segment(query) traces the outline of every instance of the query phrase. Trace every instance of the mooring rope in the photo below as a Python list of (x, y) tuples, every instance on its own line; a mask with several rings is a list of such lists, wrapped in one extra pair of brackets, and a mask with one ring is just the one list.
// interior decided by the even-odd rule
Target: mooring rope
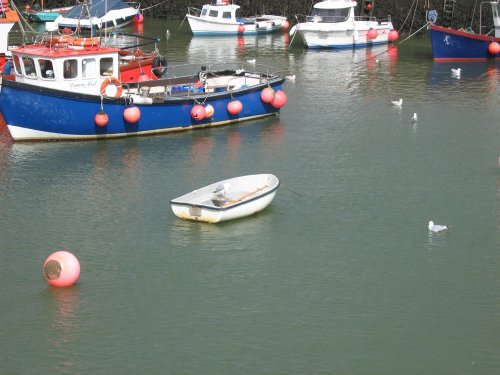
[(148, 10), (157, 6), (162, 5), (162, 4), (167, 2), (169, 0), (165, 0), (157, 4), (153, 5), (149, 7), (139, 9), (142, 11), (147, 10)]

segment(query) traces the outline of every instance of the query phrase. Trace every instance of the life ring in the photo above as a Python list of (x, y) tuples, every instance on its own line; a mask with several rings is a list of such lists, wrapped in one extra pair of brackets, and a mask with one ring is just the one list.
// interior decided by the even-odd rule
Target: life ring
[(73, 38), (72, 43), (75, 46), (87, 47), (98, 46), (100, 43), (100, 39), (98, 38)]
[(109, 97), (106, 93), (106, 89), (108, 85), (113, 84), (116, 88), (116, 92), (114, 96), (112, 97), (117, 98), (121, 97), (123, 89), (122, 84), (120, 80), (114, 77), (109, 77), (104, 80), (101, 85), (100, 89), (100, 93), (102, 97)]
[(52, 43), (67, 44), (71, 43), (73, 42), (73, 38), (71, 36), (67, 35), (62, 35), (60, 36), (52, 37)]
[(154, 58), (154, 59), (152, 63), (152, 68), (151, 70), (154, 75), (158, 78), (160, 78), (166, 74), (167, 70), (167, 61), (163, 56), (159, 55)]

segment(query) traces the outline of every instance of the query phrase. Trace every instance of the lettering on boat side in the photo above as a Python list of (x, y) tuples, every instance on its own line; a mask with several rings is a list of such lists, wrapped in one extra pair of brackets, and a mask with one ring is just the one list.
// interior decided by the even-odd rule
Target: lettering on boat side
[(78, 82), (79, 83), (74, 82), (70, 83), (70, 87), (73, 88), (86, 88), (97, 87), (97, 81), (95, 80), (96, 81)]

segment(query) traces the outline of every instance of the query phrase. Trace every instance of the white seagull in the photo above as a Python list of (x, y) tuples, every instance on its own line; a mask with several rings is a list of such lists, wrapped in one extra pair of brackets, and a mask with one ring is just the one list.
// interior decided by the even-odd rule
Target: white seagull
[(451, 68), (451, 71), (452, 75), (456, 77), (460, 77), (461, 72), (461, 68)]
[(221, 184), (217, 186), (213, 192), (214, 194), (215, 195), (220, 198), (224, 198), (225, 196), (229, 191), (231, 186), (229, 182), (225, 182), (223, 185)]
[(255, 64), (256, 63), (256, 59), (255, 58), (253, 59), (246, 60), (247, 62), (251, 64)]
[(296, 76), (295, 75), (292, 75), (284, 77), (286, 78), (286, 79), (291, 81), (295, 81)]
[(403, 99), (401, 97), (399, 100), (395, 101), (391, 101), (391, 103), (395, 106), (402, 106), (403, 103)]
[(412, 119), (411, 119), (413, 122), (417, 122), (418, 118), (417, 113), (414, 113)]
[(430, 231), (435, 233), (443, 231), (449, 228), (447, 227), (449, 226), (443, 225), (434, 224), (434, 222), (433, 221), (429, 221), (428, 227)]

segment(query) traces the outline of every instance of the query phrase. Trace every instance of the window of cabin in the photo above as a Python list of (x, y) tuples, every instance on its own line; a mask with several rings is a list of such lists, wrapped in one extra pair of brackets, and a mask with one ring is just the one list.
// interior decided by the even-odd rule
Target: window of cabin
[(22, 75), (22, 69), (20, 59), (18, 55), (14, 55), (13, 58), (15, 70), (16, 74)]
[(211, 17), (218, 17), (218, 11), (216, 10), (210, 10), (209, 15)]
[(113, 59), (114, 58), (110, 57), (108, 58), (104, 58), (100, 59), (100, 75), (104, 77), (113, 76)]
[(24, 70), (25, 76), (31, 78), (35, 78), (37, 77), (36, 73), (35, 64), (33, 58), (26, 56), (25, 55), (22, 59), (22, 65), (24, 66)]
[(206, 16), (207, 12), (207, 8), (203, 8), (201, 14), (201, 16)]
[(38, 63), (41, 76), (44, 79), (49, 79), (54, 80), (55, 78), (53, 64), (54, 63), (50, 60), (42, 59), (38, 59)]
[(78, 72), (78, 61), (75, 59), (68, 59), (63, 62), (63, 75), (64, 79), (72, 79), (77, 78)]
[(223, 12), (222, 17), (222, 18), (227, 19), (231, 19), (231, 12)]
[(91, 58), (87, 59), (83, 59), (82, 62), (82, 78), (87, 79), (96, 77), (97, 68), (97, 64), (95, 59)]

